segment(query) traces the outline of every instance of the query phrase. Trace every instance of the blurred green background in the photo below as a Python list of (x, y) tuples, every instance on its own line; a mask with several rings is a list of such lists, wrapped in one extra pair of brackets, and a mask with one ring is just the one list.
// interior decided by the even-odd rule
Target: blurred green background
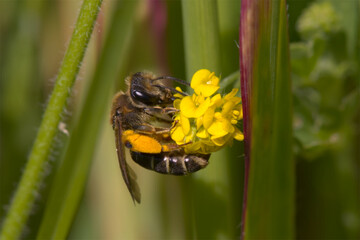
[[(118, 34), (124, 33), (122, 44), (113, 54), (122, 56), (113, 61), (113, 75), (101, 75), (102, 54), (107, 44), (117, 44), (106, 40), (112, 33), (110, 25), (116, 26), (116, 12), (130, 1), (108, 1), (104, 0), (86, 54), (66, 108), (45, 169), (45, 180), (34, 193), (36, 200), (22, 236), (25, 240), (39, 237), (39, 229), (51, 228), (53, 223), (43, 219), (57, 218), (52, 213), (56, 207), (48, 207), (49, 193), (63, 182), (54, 181), (56, 172), (64, 165), (64, 161), (76, 162), (80, 157), (65, 151), (75, 152), (81, 146), (82, 151), (89, 152), (92, 161), (89, 173), (86, 165), (81, 165), (77, 171), (83, 171), (86, 184), (84, 193), (79, 186), (80, 205), (74, 199), (75, 217), (65, 220), (70, 225), (68, 239), (175, 239), (196, 238), (231, 239), (240, 238), (244, 170), (243, 143), (236, 142), (233, 146), (212, 155), (209, 167), (189, 177), (178, 177), (161, 175), (144, 169), (128, 161), (137, 174), (142, 194), (142, 204), (134, 206), (120, 174), (116, 155), (113, 132), (109, 120), (112, 93), (124, 88), (124, 78), (131, 72), (149, 70), (159, 75), (166, 74), (189, 81), (184, 42), (186, 31), (181, 1), (173, 0), (161, 1), (141, 0), (135, 5), (134, 10), (118, 27), (132, 26)], [(360, 42), (359, 38), (360, 18), (360, 4), (358, 0), (339, 1), (287, 0), (288, 12), (291, 61), (293, 108), (294, 161), (296, 165), (295, 230), (297, 239), (360, 239)], [(6, 0), (0, 2), (0, 222), (2, 223), (32, 147), (50, 93), (73, 30), (82, 1)], [(224, 78), (239, 70), (239, 35), (240, 1), (230, 0), (211, 0), (214, 8), (220, 58), (216, 74)], [(99, 100), (92, 79), (96, 79), (99, 87), (112, 85), (111, 91), (104, 90), (101, 100), (108, 103), (104, 106), (86, 105), (89, 99), (95, 103)], [(97, 118), (99, 123), (87, 127), (96, 129), (96, 134), (81, 135), (85, 121)], [(62, 175), (64, 185), (76, 186), (76, 178), (68, 178), (66, 166)], [(91, 112), (92, 107), (104, 109), (101, 115)], [(87, 142), (90, 135), (96, 147)], [(52, 193), (61, 202), (63, 196)], [(73, 134), (78, 134), (74, 141), (69, 140)]]

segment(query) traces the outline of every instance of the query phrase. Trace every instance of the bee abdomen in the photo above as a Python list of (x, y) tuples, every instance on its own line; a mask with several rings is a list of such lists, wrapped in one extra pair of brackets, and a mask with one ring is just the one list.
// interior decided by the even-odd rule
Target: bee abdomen
[(199, 154), (193, 155), (188, 155), (181, 151), (165, 153), (155, 154), (151, 154), (139, 152), (130, 151), (132, 159), (141, 166), (154, 171), (165, 174), (180, 175), (184, 175), (195, 172), (207, 166), (210, 155), (203, 155)]

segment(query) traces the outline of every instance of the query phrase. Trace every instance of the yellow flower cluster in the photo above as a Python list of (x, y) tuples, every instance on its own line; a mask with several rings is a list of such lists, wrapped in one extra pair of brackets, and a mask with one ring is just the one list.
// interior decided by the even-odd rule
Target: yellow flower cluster
[[(174, 94), (177, 98), (174, 102), (174, 108), (181, 110), (175, 115), (171, 135), (172, 139), (179, 145), (182, 145), (187, 153), (197, 153), (208, 154), (217, 151), (235, 139), (240, 141), (244, 139), (244, 135), (236, 126), (239, 120), (242, 119), (242, 106), (240, 97), (236, 96), (238, 89), (234, 89), (225, 96), (221, 96), (219, 93), (215, 94), (219, 89), (219, 79), (214, 73), (206, 69), (201, 69), (194, 74), (191, 81), (191, 88), (195, 90), (193, 96), (183, 96), (180, 94)], [(178, 87), (177, 90), (182, 91)]]

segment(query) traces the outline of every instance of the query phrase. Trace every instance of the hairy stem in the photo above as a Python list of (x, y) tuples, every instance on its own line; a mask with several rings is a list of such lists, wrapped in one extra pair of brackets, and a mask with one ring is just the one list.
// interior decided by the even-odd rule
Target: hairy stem
[(40, 184), (44, 178), (46, 162), (49, 154), (52, 142), (57, 132), (58, 125), (61, 119), (61, 115), (74, 82), (86, 50), (102, 0), (84, 0), (72, 37), (61, 66), (58, 75), (53, 91), (51, 95), (36, 138), (23, 174), (15, 194), (8, 213), (5, 219), (0, 239), (18, 239), (25, 225), (39, 189)]

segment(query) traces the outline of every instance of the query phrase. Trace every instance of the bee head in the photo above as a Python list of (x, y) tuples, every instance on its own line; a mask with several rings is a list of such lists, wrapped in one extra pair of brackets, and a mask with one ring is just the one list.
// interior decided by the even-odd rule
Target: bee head
[(165, 87), (162, 83), (159, 82), (155, 84), (154, 83), (152, 74), (139, 72), (133, 75), (130, 81), (129, 92), (132, 100), (137, 103), (141, 103), (148, 106), (163, 105), (168, 105), (172, 103), (173, 99), (171, 91)]

